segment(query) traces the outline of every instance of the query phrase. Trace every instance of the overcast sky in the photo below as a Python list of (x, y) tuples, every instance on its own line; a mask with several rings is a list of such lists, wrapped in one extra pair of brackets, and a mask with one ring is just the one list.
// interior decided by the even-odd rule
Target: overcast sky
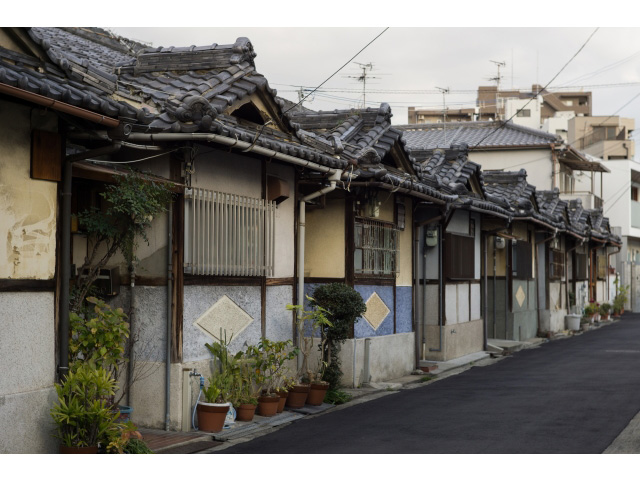
[[(505, 64), (500, 70), (502, 88), (529, 89), (534, 82), (545, 86), (571, 60), (561, 74), (550, 84), (550, 89), (568, 87), (593, 91), (593, 115), (618, 115), (635, 118), (640, 118), (640, 97), (632, 100), (640, 91), (640, 28), (600, 27), (587, 43), (595, 28), (477, 28), (391, 27), (309, 98), (305, 103), (308, 108), (330, 110), (363, 106), (363, 83), (357, 79), (363, 72), (359, 64), (373, 64), (367, 71), (366, 107), (376, 107), (383, 102), (391, 104), (395, 123), (407, 123), (407, 106), (441, 108), (444, 100), (449, 108), (474, 107), (478, 85), (495, 85), (491, 78), (498, 75), (497, 61)], [(227, 28), (215, 27), (163, 28), (107, 27), (121, 35), (150, 43), (154, 46), (183, 46), (233, 43), (241, 35), (250, 39), (257, 54), (255, 61), (257, 69), (282, 96), (297, 102), (299, 88), (315, 89), (383, 31), (384, 27), (373, 28), (353, 27), (260, 28), (248, 27)], [(444, 99), (437, 87), (451, 89)], [(572, 59), (586, 41), (584, 48)]]

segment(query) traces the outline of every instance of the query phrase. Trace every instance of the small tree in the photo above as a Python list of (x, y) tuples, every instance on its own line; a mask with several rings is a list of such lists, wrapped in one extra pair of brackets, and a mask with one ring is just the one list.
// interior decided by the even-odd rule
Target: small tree
[(322, 308), (329, 312), (328, 315), (331, 325), (322, 326), (321, 332), (325, 340), (322, 344), (322, 358), (327, 365), (322, 378), (330, 384), (330, 389), (334, 390), (339, 387), (342, 375), (339, 353), (342, 345), (350, 336), (356, 321), (366, 310), (366, 306), (360, 294), (351, 287), (342, 283), (332, 283), (319, 286), (314, 290), (312, 304)]
[(106, 208), (100, 209), (93, 207), (80, 213), (78, 218), (84, 230), (92, 241), (93, 245), (79, 271), (88, 273), (77, 277), (69, 311), (79, 313), (82, 307), (82, 303), (100, 271), (116, 253), (121, 252), (129, 265), (137, 260), (135, 253), (138, 238), (142, 238), (148, 245), (147, 231), (154, 217), (165, 211), (168, 203), (171, 199), (172, 193), (166, 185), (155, 180), (150, 176), (132, 171), (128, 174), (114, 177), (116, 184), (108, 185), (100, 195), (106, 201)]

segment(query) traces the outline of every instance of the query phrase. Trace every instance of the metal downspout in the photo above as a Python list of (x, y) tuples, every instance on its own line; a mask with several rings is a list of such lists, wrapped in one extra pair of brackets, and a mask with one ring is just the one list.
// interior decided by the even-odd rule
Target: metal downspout
[[(299, 203), (298, 238), (298, 282), (297, 305), (304, 305), (304, 270), (305, 248), (306, 206), (306, 202), (335, 190), (337, 182), (341, 177), (343, 172), (335, 169), (329, 178), (330, 185), (321, 189), (302, 198)], [(296, 327), (294, 334), (295, 342), (295, 346), (300, 346), (302, 331)], [(298, 370), (301, 366), (302, 358), (298, 354)]]
[(438, 349), (429, 349), (429, 351), (438, 352), (442, 352), (443, 336), (443, 300), (442, 302), (443, 294), (442, 255), (443, 250), (442, 247), (442, 224), (438, 224), (438, 314), (439, 336), (439, 345)]
[(62, 226), (61, 241), (62, 245), (61, 258), (61, 288), (60, 297), (59, 340), (60, 344), (59, 353), (58, 374), (59, 380), (65, 376), (69, 369), (68, 358), (69, 336), (69, 303), (70, 299), (71, 263), (71, 203), (72, 181), (72, 163), (82, 160), (116, 152), (122, 147), (119, 142), (110, 146), (67, 156), (64, 161), (63, 168), (62, 191), (62, 203), (61, 220)]
[(135, 304), (136, 299), (135, 296), (135, 280), (136, 270), (135, 263), (133, 262), (129, 265), (130, 279), (130, 297), (129, 320), (129, 329), (130, 333), (129, 340), (130, 344), (129, 353), (129, 360), (127, 363), (127, 383), (126, 404), (130, 406), (131, 404), (131, 391), (134, 357), (134, 340)]
[(166, 332), (165, 383), (165, 430), (169, 432), (170, 418), (170, 390), (171, 374), (172, 320), (172, 283), (173, 277), (172, 272), (173, 266), (172, 262), (173, 244), (172, 226), (173, 206), (172, 200), (170, 201), (167, 215), (168, 219), (167, 271), (167, 309)]
[[(570, 312), (569, 282), (568, 277), (568, 256), (571, 252), (575, 251), (578, 247), (583, 245), (585, 239), (582, 239), (579, 244), (576, 245), (570, 249), (565, 251), (565, 293), (566, 299), (567, 309), (568, 315)], [(577, 299), (576, 302), (577, 304)]]
[(487, 292), (488, 278), (487, 266), (488, 248), (487, 244), (488, 242), (488, 236), (485, 231), (483, 234), (483, 257), (484, 289), (484, 293), (483, 324), (483, 349), (485, 352), (488, 348), (488, 290)]

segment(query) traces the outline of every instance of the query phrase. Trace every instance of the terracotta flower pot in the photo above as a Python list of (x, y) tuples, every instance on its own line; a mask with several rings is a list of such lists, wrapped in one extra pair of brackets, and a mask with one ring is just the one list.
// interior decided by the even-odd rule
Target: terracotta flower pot
[(278, 406), (277, 413), (282, 413), (284, 409), (288, 396), (288, 391), (281, 391), (277, 392), (279, 396), (279, 402)]
[(98, 446), (78, 447), (71, 447), (60, 445), (59, 450), (60, 454), (98, 454)]
[(258, 415), (268, 417), (276, 415), (280, 398), (279, 396), (262, 396), (258, 398)]
[(257, 405), (251, 404), (241, 404), (236, 407), (236, 421), (249, 421), (253, 420)]
[(322, 404), (326, 395), (329, 385), (328, 383), (319, 384), (313, 383), (310, 386), (310, 390), (306, 400), (306, 404), (313, 406), (318, 406)]
[(208, 403), (199, 402), (197, 407), (198, 425), (198, 429), (201, 431), (210, 432), (214, 433), (219, 432), (223, 429), (226, 417), (229, 410), (229, 403), (224, 404)]
[(292, 408), (300, 408), (304, 407), (306, 400), (308, 394), (310, 390), (310, 384), (298, 384), (289, 389), (289, 393), (286, 402), (286, 406)]

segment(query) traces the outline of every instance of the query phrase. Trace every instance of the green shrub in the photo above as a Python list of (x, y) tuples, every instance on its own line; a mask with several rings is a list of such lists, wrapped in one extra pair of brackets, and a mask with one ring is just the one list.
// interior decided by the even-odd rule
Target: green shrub
[(360, 294), (351, 287), (342, 283), (332, 283), (319, 286), (314, 290), (312, 304), (327, 310), (331, 326), (322, 326), (321, 331), (324, 340), (324, 347), (322, 353), (322, 358), (327, 364), (322, 378), (330, 384), (330, 389), (337, 390), (340, 385), (342, 373), (339, 355), (341, 346), (351, 336), (355, 322), (366, 310), (366, 306)]

